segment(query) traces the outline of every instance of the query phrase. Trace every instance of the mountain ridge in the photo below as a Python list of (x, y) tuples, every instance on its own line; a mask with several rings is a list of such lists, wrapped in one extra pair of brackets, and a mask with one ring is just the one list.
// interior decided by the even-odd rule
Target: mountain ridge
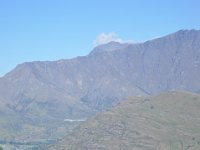
[[(123, 97), (142, 95), (150, 95), (165, 91), (178, 90), (185, 90), (195, 92), (200, 92), (200, 80), (199, 76), (200, 64), (200, 30), (180, 30), (178, 32), (156, 39), (136, 44), (122, 44), (113, 42), (103, 45), (96, 49), (86, 56), (76, 58), (67, 60), (49, 61), (41, 62), (41, 61), (25, 63), (19, 65), (13, 70), (0, 79), (0, 103), (4, 104), (9, 111), (13, 112), (13, 116), (21, 116), (20, 121), (33, 125), (32, 122), (41, 122), (44, 132), (45, 137), (59, 137), (60, 131), (59, 125), (62, 125), (62, 131), (69, 128), (67, 124), (63, 124), (63, 120), (67, 118), (74, 119), (86, 118), (98, 112), (117, 104)], [(50, 127), (53, 133), (48, 133)], [(22, 132), (23, 127), (17, 131)]]

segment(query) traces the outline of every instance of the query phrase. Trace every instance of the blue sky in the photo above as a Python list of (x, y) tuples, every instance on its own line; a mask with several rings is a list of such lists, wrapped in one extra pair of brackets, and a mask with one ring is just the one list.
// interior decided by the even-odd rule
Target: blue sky
[(182, 29), (200, 29), (200, 0), (0, 0), (0, 76), (2, 76), (13, 68), (18, 64), (26, 61), (49, 60), (54, 60), (67, 58), (71, 58), (82, 55), (87, 55), (92, 49), (94, 41), (97, 36), (107, 35), (111, 35), (118, 39), (126, 41), (144, 41), (158, 36), (162, 36), (176, 31)]

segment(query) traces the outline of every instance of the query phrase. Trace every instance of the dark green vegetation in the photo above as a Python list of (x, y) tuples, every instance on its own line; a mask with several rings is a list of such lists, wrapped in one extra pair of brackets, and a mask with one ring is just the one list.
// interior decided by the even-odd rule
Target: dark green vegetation
[(55, 144), (56, 141), (46, 141), (42, 140), (39, 142), (27, 142), (21, 141), (23, 142), (7, 141), (0, 141), (0, 143), (3, 148), (3, 149), (8, 150), (42, 150), (46, 148), (48, 146), (46, 145)]
[(73, 132), (63, 140), (49, 150), (57, 149), (55, 150), (199, 150), (200, 148), (200, 95), (184, 92), (170, 92), (150, 97), (142, 97), (128, 98), (123, 101), (117, 106), (97, 115), (97, 116), (90, 119), (79, 126), (80, 127), (75, 128)]

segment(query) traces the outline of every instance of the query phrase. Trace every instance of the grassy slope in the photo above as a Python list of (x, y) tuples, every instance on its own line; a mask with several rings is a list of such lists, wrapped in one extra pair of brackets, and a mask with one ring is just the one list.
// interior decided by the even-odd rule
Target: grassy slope
[[(28, 110), (25, 114), (21, 113), (21, 114), (7, 107), (8, 106), (0, 102), (0, 141), (16, 141), (14, 140), (21, 141), (39, 141), (42, 139), (57, 139), (62, 137), (73, 128), (77, 126), (77, 122), (73, 123), (64, 122), (65, 118), (61, 119), (58, 117), (50, 117), (52, 116), (48, 111), (50, 110), (47, 110), (41, 106), (33, 103), (27, 110)], [(84, 110), (88, 110), (83, 107), (82, 109), (79, 105), (73, 104), (75, 105), (74, 109), (76, 110), (76, 113), (71, 112), (66, 115), (66, 118), (70, 118), (74, 119), (79, 118), (77, 119), (82, 118), (81, 113), (84, 115), (86, 114)], [(30, 107), (33, 105), (35, 105), (34, 107)], [(54, 112), (55, 111), (50, 112), (53, 114)], [(67, 116), (67, 115), (71, 115), (72, 116)]]
[(95, 150), (166, 150), (200, 150), (200, 144), (200, 97), (199, 95), (185, 92), (170, 92), (151, 97), (146, 97), (128, 98), (119, 105), (100, 114), (95, 117), (90, 119), (74, 130), (74, 132), (56, 145), (49, 149), (66, 150), (86, 150), (90, 149)]

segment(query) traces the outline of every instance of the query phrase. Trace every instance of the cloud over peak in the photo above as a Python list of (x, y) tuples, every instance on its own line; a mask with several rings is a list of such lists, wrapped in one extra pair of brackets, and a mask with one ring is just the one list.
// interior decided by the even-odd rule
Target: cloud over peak
[(123, 43), (124, 42), (123, 39), (122, 39), (114, 32), (108, 33), (102, 32), (104, 33), (99, 34), (96, 38), (93, 43), (93, 47), (97, 47), (96, 46), (108, 43), (112, 41)]

